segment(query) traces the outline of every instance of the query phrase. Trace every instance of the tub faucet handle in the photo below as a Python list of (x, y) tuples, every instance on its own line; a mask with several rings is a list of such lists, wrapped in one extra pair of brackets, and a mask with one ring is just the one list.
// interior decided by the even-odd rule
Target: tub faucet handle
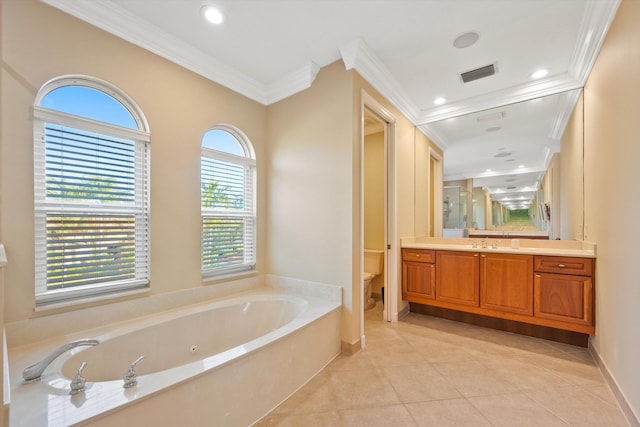
[(88, 363), (83, 362), (82, 363), (78, 370), (76, 375), (70, 385), (71, 389), (69, 395), (75, 395), (84, 392), (85, 388), (86, 380), (84, 376), (82, 376), (82, 372)]
[(144, 359), (144, 356), (140, 356), (140, 357), (130, 364), (123, 378), (124, 382), (123, 387), (125, 388), (129, 388), (137, 385), (137, 375), (135, 371), (135, 367), (138, 363)]

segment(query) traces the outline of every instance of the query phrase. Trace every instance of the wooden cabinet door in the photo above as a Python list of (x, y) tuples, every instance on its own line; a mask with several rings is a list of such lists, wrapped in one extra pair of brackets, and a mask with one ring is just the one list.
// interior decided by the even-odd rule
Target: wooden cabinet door
[(436, 251), (436, 300), (451, 303), (477, 307), (479, 306), (479, 253), (456, 251)]
[(403, 284), (403, 299), (412, 302), (421, 302), (420, 299), (426, 299), (433, 300), (435, 297), (434, 291), (435, 277), (435, 264), (431, 263), (408, 261), (403, 262), (402, 282)]
[(593, 325), (593, 283), (591, 277), (583, 276), (543, 273), (536, 273), (534, 279), (534, 313), (535, 317), (574, 323), (582, 325)]
[(490, 309), (533, 316), (533, 255), (523, 255), (482, 253), (480, 257), (480, 307)]

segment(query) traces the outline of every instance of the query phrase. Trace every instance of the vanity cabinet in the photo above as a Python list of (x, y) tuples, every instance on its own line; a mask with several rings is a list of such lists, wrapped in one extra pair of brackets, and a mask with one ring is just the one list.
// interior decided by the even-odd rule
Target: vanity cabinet
[(594, 333), (594, 290), (593, 285), (594, 259), (588, 258), (505, 253), (488, 251), (467, 251), (402, 248), (402, 261), (403, 300), (428, 306), (531, 324), (587, 334)]
[(480, 305), (482, 308), (533, 316), (533, 256), (527, 255), (492, 253), (480, 254), (481, 266), (480, 295)]
[(435, 251), (431, 250), (407, 249), (402, 249), (402, 282), (403, 286), (402, 291), (403, 299), (415, 302), (422, 303), (435, 299), (435, 282), (436, 278), (435, 257)]
[(593, 326), (593, 304), (594, 300), (593, 277), (593, 259), (587, 258), (559, 257), (535, 256), (534, 294), (534, 317), (565, 323), (567, 322), (587, 326)]
[(436, 299), (443, 302), (475, 307), (479, 306), (479, 254), (475, 253), (458, 251), (436, 251)]

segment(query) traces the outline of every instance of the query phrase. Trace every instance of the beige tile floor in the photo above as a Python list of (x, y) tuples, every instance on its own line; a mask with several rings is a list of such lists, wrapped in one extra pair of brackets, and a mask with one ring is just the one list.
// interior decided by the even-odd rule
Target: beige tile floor
[(586, 349), (411, 313), (401, 321), (395, 324), (382, 321), (381, 302), (375, 308), (365, 312), (365, 332), (367, 347), (352, 356), (339, 356), (307, 384), (255, 425), (259, 427), (274, 426), (360, 426), (517, 427), (536, 426), (614, 427), (628, 425), (592, 357)]

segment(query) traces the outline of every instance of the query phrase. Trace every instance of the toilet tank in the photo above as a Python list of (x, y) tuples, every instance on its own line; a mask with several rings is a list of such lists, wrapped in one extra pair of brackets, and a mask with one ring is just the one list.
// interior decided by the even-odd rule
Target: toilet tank
[(366, 249), (364, 251), (364, 272), (367, 273), (378, 275), (383, 273), (384, 263), (384, 251), (380, 250)]

